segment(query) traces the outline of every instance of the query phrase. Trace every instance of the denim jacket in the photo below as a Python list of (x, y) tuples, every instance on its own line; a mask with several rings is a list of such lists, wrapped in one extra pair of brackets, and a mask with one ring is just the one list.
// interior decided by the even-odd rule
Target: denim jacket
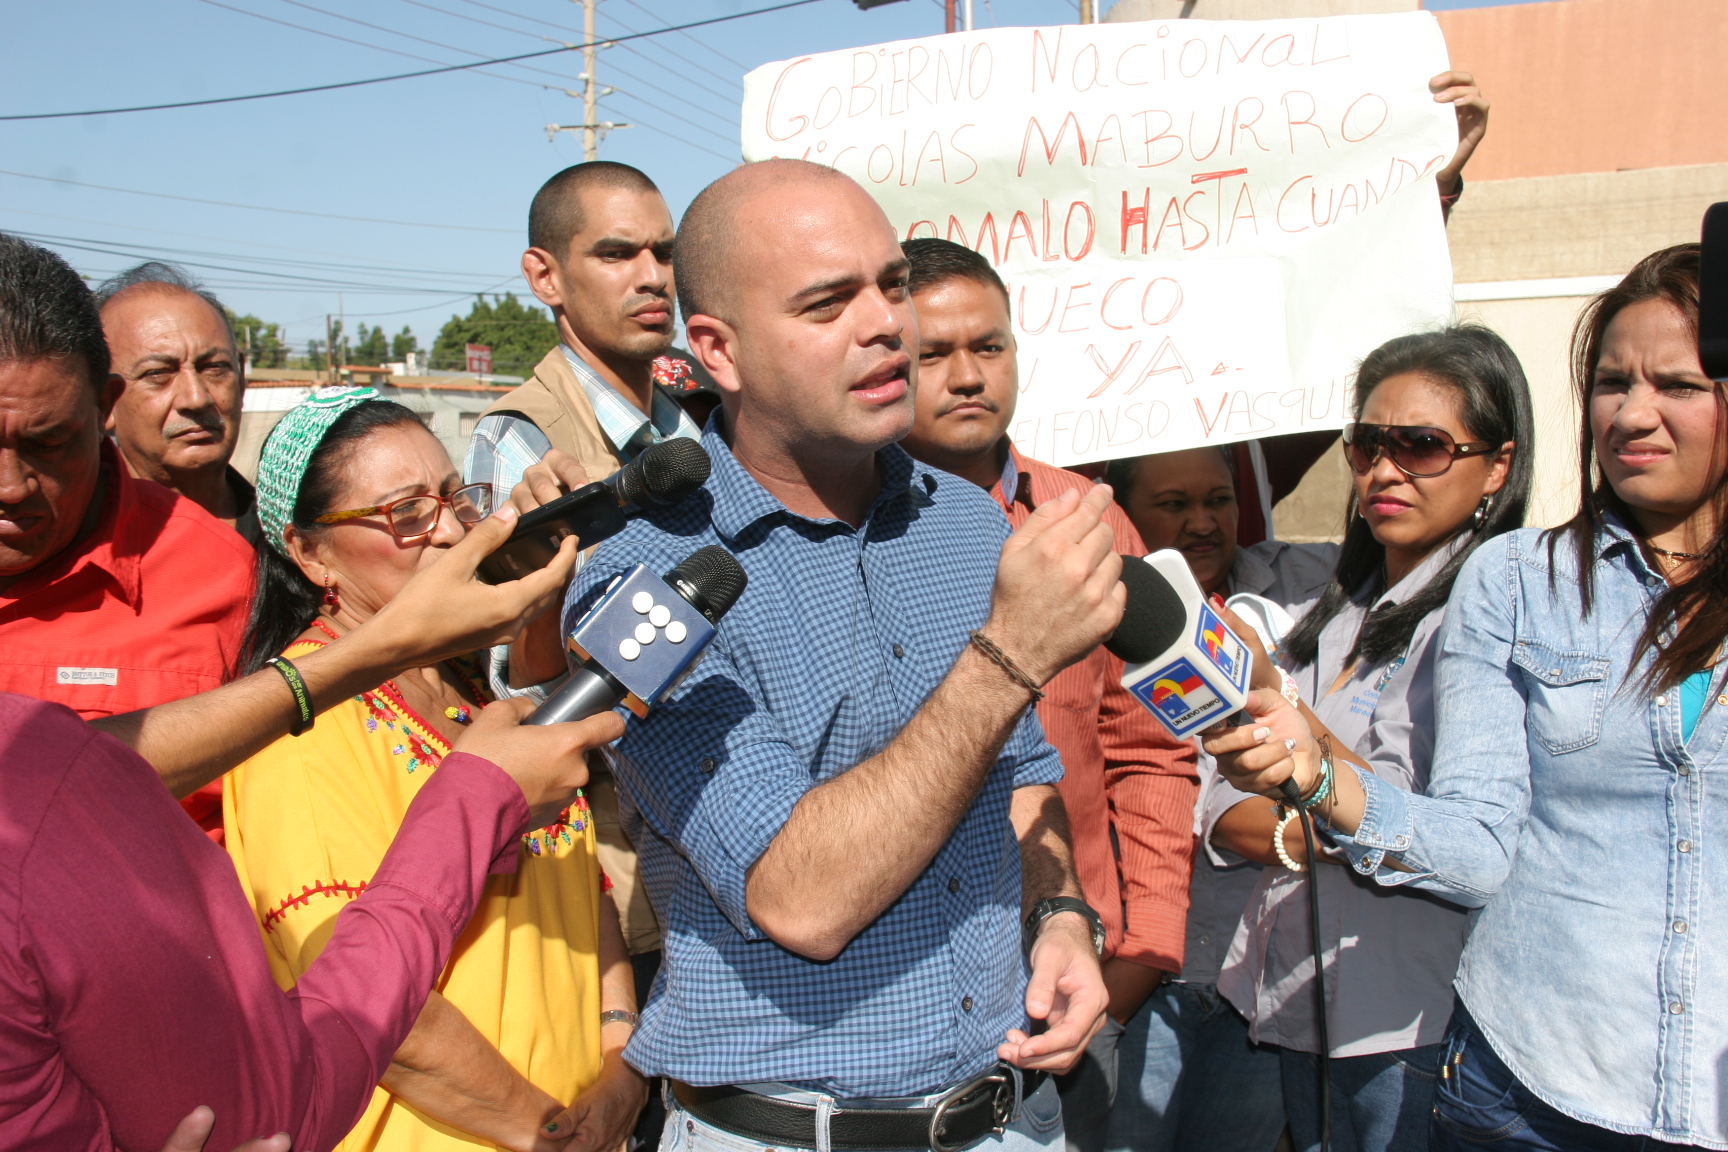
[[(1440, 639), (1434, 767), (1425, 795), (1411, 795), (1361, 772), (1368, 809), (1354, 840), (1343, 844), (1359, 871), (1386, 886), (1412, 885), (1476, 910), (1455, 986), (1496, 1053), (1534, 1094), (1581, 1122), (1664, 1141), (1728, 1149), (1728, 950), (1705, 945), (1728, 926), (1713, 921), (1728, 891), (1728, 790), (1708, 788), (1728, 766), (1728, 707), (1706, 707), (1688, 744), (1682, 738), (1679, 692), (1648, 693), (1650, 656), (1631, 666), (1638, 636), (1665, 581), (1646, 564), (1626, 527), (1612, 520), (1595, 541), (1595, 600), (1590, 615), (1582, 616), (1575, 548), (1563, 536), (1552, 554), (1538, 530), (1521, 530), (1485, 543), (1459, 574)], [(1713, 704), (1727, 703), (1720, 664), (1712, 681)], [(1411, 871), (1394, 871), (1383, 860), (1390, 851)]]

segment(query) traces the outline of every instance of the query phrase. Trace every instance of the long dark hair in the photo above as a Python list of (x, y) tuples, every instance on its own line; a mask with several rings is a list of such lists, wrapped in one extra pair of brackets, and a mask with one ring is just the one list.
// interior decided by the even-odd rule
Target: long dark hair
[[(1395, 375), (1416, 374), (1453, 389), (1459, 397), (1462, 423), (1472, 438), (1496, 445), (1514, 444), (1505, 485), (1491, 499), (1482, 525), (1421, 590), (1401, 603), (1365, 617), (1345, 665), (1361, 659), (1373, 667), (1404, 651), (1422, 618), (1446, 603), (1459, 570), (1482, 541), (1522, 526), (1533, 478), (1534, 440), (1532, 408), (1525, 375), (1515, 353), (1495, 331), (1479, 325), (1459, 325), (1433, 332), (1394, 338), (1367, 355), (1358, 368), (1353, 416), (1359, 420), (1369, 394), (1382, 382)], [(1353, 486), (1345, 511), (1348, 527), (1333, 580), (1282, 645), (1300, 665), (1316, 661), (1321, 632), (1367, 583), (1382, 572), (1386, 552), (1359, 511)]]
[[(256, 588), (241, 653), (241, 675), (262, 669), (266, 660), (284, 651), (317, 616), (324, 591), (267, 541), (261, 539), (257, 544)], [(377, 430), (410, 424), (426, 427), (420, 415), (394, 401), (374, 400), (356, 405), (337, 418), (311, 455), (293, 509), (292, 522), (301, 533), (312, 537), (325, 530), (315, 519), (332, 511), (342, 484), (342, 473), (360, 443)]]
[[(1594, 572), (1597, 541), (1604, 526), (1604, 514), (1611, 511), (1636, 533), (1639, 523), (1634, 511), (1612, 490), (1596, 456), (1590, 417), (1590, 398), (1606, 328), (1628, 306), (1648, 300), (1665, 300), (1682, 314), (1695, 338), (1699, 314), (1700, 244), (1688, 242), (1655, 252), (1641, 260), (1616, 286), (1591, 301), (1581, 313), (1573, 334), (1571, 368), (1582, 414), (1579, 458), (1580, 512), (1548, 536), (1550, 556), (1561, 539), (1569, 537), (1577, 555), (1582, 615), (1591, 613), (1595, 589)], [(1719, 512), (1716, 533), (1688, 578), (1667, 588), (1653, 606), (1644, 625), (1631, 665), (1635, 668), (1648, 653), (1655, 652), (1649, 692), (1671, 690), (1689, 674), (1714, 665), (1728, 631), (1728, 534), (1723, 523), (1728, 516), (1728, 482), (1720, 481), (1711, 496)], [(1724, 447), (1724, 424), (1728, 422), (1728, 401), (1720, 384), (1715, 387), (1719, 432), (1711, 465), (1718, 466)]]

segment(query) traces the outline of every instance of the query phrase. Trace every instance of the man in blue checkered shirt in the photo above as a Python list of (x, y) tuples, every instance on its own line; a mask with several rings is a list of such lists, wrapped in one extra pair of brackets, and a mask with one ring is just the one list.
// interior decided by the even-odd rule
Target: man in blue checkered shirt
[(803, 161), (772, 160), (735, 169), (692, 202), (677, 239), (678, 287), (691, 347), (720, 385), (725, 411), (703, 437), (715, 467), (704, 492), (603, 542), (573, 584), (564, 619), (570, 626), (618, 573), (640, 561), (663, 573), (698, 547), (719, 542), (743, 562), (750, 584), (690, 679), (614, 747), (613, 768), (664, 935), (664, 965), (626, 1056), (643, 1072), (669, 1078), (663, 1152), (691, 1149), (1061, 1148), (1061, 1109), (1049, 1073), (1071, 1067), (1101, 1023), (1105, 1000), (1092, 911), (1079, 899), (1056, 782), (1062, 767), (1030, 708), (1041, 685), (1107, 637), (1123, 611), (1118, 561), (1102, 519), (1108, 488), (1047, 503), (1011, 538), (1002, 513), (976, 485), (916, 463), (894, 444), (910, 429), (917, 335), (904, 258), (882, 210), (848, 177)]

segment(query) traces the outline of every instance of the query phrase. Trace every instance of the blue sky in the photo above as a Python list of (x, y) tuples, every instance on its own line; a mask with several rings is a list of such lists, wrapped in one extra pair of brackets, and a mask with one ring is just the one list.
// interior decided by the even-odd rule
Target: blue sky
[[(410, 324), (426, 346), (444, 320), (478, 292), (524, 291), (517, 271), (528, 199), (546, 176), (581, 158), (578, 133), (547, 139), (545, 124), (580, 122), (578, 53), (562, 53), (521, 64), (331, 92), (211, 107), (48, 121), (0, 122), (0, 227), (49, 243), (95, 280), (148, 257), (180, 260), (237, 310), (284, 324), (293, 344), (322, 334), (326, 312), (398, 330)], [(581, 7), (570, 0), (58, 0), (52, 4), (9, 4), (0, 80), (0, 111), (18, 114), (188, 100), (350, 80), (580, 41)], [(600, 55), (599, 78), (620, 90), (603, 103), (602, 118), (639, 125), (610, 136), (600, 156), (639, 166), (660, 183), (676, 215), (699, 189), (736, 162), (739, 80), (750, 67), (797, 54), (941, 32), (940, 0), (908, 0), (863, 13), (845, 0), (817, 0), (804, 6), (614, 47)], [(602, 0), (599, 32), (614, 35), (764, 7), (776, 0)], [(1051, 24), (1075, 20), (1077, 0), (973, 0), (978, 25)], [(187, 202), (177, 196), (326, 215), (303, 215)], [(1435, 10), (1520, 0), (1427, 0)]]

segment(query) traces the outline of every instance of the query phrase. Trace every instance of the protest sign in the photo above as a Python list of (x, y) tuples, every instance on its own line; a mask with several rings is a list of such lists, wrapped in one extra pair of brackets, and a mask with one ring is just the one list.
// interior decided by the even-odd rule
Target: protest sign
[(977, 31), (831, 52), (765, 65), (746, 76), (742, 138), (744, 158), (797, 157), (837, 167), (874, 194), (900, 236), (945, 236), (987, 255), (1009, 284), (1022, 389), (1011, 435), (1022, 450), (1056, 464), (1070, 464), (1341, 425), (1354, 363), (1388, 337), (1445, 323), (1451, 316), (1451, 271), (1433, 174), (1447, 163), (1458, 139), (1452, 109), (1434, 103), (1425, 82), (1448, 67), (1444, 42), (1432, 15), (1415, 13), (1262, 22), (1177, 20)]

